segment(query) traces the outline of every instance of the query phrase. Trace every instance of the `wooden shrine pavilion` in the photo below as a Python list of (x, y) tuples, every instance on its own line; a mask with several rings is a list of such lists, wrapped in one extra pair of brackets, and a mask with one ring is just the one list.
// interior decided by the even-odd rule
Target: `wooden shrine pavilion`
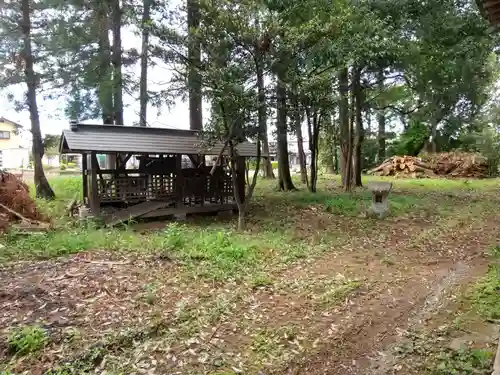
[(484, 18), (486, 18), (491, 25), (497, 30), (500, 25), (500, 0), (476, 0), (478, 7)]
[[(92, 125), (72, 123), (69, 130), (65, 130), (61, 136), (60, 147), (61, 154), (82, 154), (83, 200), (84, 205), (89, 208), (93, 216), (103, 217), (106, 223), (111, 225), (136, 217), (154, 217), (205, 212), (213, 212), (236, 209), (231, 172), (222, 157), (212, 174), (213, 162), (224, 148), (221, 142), (208, 146), (197, 131), (160, 128), (107, 125)], [(242, 142), (235, 147), (238, 155), (237, 168), (237, 182), (243, 201), (245, 192), (245, 158), (257, 156), (257, 146), (249, 142)], [(99, 165), (98, 155), (107, 155), (107, 169)], [(138, 162), (138, 166), (130, 167), (129, 161), (132, 157)], [(227, 156), (230, 150), (224, 149), (222, 155)], [(207, 161), (207, 156), (214, 156), (211, 161)], [(183, 162), (183, 158), (189, 161), (188, 165)]]

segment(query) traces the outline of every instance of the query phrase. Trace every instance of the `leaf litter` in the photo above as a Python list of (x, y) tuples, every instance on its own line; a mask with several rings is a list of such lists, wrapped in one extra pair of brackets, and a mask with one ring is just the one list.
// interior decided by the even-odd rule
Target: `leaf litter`
[[(498, 241), (493, 230), (500, 222), (498, 217), (483, 217), (474, 225), (475, 212), (459, 211), (464, 220), (431, 218), (422, 222), (410, 217), (365, 226), (354, 235), (339, 238), (328, 248), (275, 270), (265, 269), (265, 285), (256, 287), (244, 282), (232, 280), (217, 283), (201, 278), (187, 278), (176, 264), (162, 262), (153, 257), (116, 254), (100, 251), (81, 253), (62, 260), (10, 264), (0, 268), (0, 327), (4, 339), (12, 327), (38, 325), (48, 331), (51, 339), (40, 355), (24, 358), (10, 357), (5, 347), (0, 346), (1, 361), (17, 372), (29, 369), (34, 375), (59, 366), (88, 370), (120, 369), (128, 374), (185, 374), (191, 371), (208, 375), (217, 371), (232, 373), (297, 373), (320, 374), (327, 368), (332, 375), (360, 372), (374, 354), (399, 338), (408, 327), (408, 319), (422, 311), (432, 312), (444, 296), (432, 299), (432, 286), (441, 282), (456, 260), (482, 265), (481, 253), (493, 241)], [(351, 218), (338, 226), (355, 228), (359, 219)], [(306, 216), (327, 214), (304, 210), (300, 222)], [(301, 224), (297, 230), (310, 233), (311, 228)], [(461, 278), (467, 279), (467, 271)]]

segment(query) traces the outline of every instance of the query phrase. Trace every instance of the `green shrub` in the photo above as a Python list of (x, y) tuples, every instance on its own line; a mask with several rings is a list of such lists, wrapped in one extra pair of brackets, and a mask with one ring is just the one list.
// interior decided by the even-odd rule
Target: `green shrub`
[(68, 168), (74, 168), (76, 167), (76, 163), (74, 162), (68, 162), (67, 165)]
[(420, 152), (429, 136), (429, 131), (427, 125), (422, 122), (418, 121), (412, 121), (409, 126), (393, 143), (388, 149), (388, 154), (403, 155), (416, 155)]
[(456, 351), (449, 350), (441, 353), (436, 364), (430, 366), (429, 370), (432, 375), (485, 375), (490, 374), (491, 368), (490, 370), (493, 354), (490, 350), (478, 349), (471, 349), (467, 348)]
[[(255, 170), (256, 166), (256, 160), (254, 159), (251, 159), (247, 160), (247, 166), (248, 170)], [(276, 161), (272, 161), (271, 164), (273, 169), (277, 169), (278, 167), (278, 162)], [(262, 168), (264, 163), (264, 159), (262, 159), (260, 164), (260, 168)]]
[(500, 266), (494, 264), (490, 269), (486, 276), (479, 281), (475, 286), (469, 297), (470, 297), (474, 307), (479, 314), (484, 318), (494, 320), (500, 319)]
[(481, 133), (476, 136), (476, 146), (478, 151), (487, 159), (488, 169), (490, 176), (497, 176), (498, 174), (500, 163), (500, 137), (495, 129), (487, 128)]
[(59, 169), (63, 171), (67, 169), (67, 165), (63, 163), (61, 163)]
[(7, 338), (7, 343), (9, 350), (13, 353), (21, 355), (25, 355), (38, 352), (40, 350), (45, 346), (48, 341), (47, 333), (42, 328), (35, 326), (26, 326), (24, 327), (20, 327), (13, 330), (10, 333)]

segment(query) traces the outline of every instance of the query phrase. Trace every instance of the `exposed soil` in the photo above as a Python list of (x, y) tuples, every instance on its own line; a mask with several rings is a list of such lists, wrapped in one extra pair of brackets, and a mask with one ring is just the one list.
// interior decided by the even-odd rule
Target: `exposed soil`
[[(455, 290), (471, 282), (486, 272), (488, 262), (483, 255), (484, 250), (500, 241), (500, 235), (495, 229), (500, 223), (500, 217), (492, 217), (478, 230), (465, 230), (460, 232), (446, 248), (440, 249), (439, 253), (448, 252), (451, 258), (460, 259), (454, 262), (449, 259), (429, 258), (427, 263), (422, 259), (421, 264), (406, 268), (404, 273), (399, 276), (390, 275), (368, 294), (360, 296), (351, 303), (353, 307), (339, 320), (333, 323), (338, 330), (319, 351), (287, 367), (285, 372), (291, 374), (354, 374), (365, 375), (400, 374), (392, 371), (393, 364), (385, 351), (402, 339), (406, 331), (419, 325), (425, 324), (448, 304), (447, 296)], [(368, 272), (373, 276), (374, 269), (369, 267)], [(424, 246), (422, 250), (432, 251)], [(439, 238), (435, 238), (435, 242), (439, 243)]]
[[(405, 333), (416, 327), (431, 325), (445, 309), (459, 308), (449, 304), (449, 296), (484, 273), (488, 263), (483, 251), (500, 241), (500, 215), (477, 218), (474, 213), (440, 220), (436, 217), (424, 218), (400, 218), (377, 223), (369, 229), (356, 228), (357, 219), (338, 220), (339, 229), (354, 232), (338, 240), (332, 248), (315, 257), (303, 259), (273, 273), (269, 285), (255, 287), (232, 281), (217, 284), (202, 280), (186, 279), (178, 263), (151, 256), (119, 256), (97, 251), (83, 253), (60, 260), (11, 264), (0, 268), (0, 328), (5, 336), (10, 328), (17, 325), (38, 323), (50, 332), (52, 341), (41, 357), (17, 363), (14, 367), (36, 375), (53, 365), (78, 356), (90, 346), (124, 329), (137, 333), (133, 341), (95, 365), (101, 369), (121, 365), (128, 371), (140, 369), (149, 374), (186, 374), (190, 370), (205, 374), (221, 369), (237, 373), (260, 374), (303, 374), (362, 375), (403, 374), (390, 352), (391, 347), (405, 340)], [(325, 230), (333, 230), (323, 214), (305, 208), (297, 214), (296, 234), (314, 237), (319, 242)], [(0, 361), (7, 361), (9, 357), (5, 347), (0, 344)], [(67, 338), (76, 331), (79, 338), (72, 341)]]

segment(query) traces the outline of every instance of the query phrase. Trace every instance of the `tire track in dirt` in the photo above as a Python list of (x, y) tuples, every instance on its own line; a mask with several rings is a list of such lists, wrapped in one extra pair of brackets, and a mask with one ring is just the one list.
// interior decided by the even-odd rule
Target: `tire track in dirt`
[[(441, 308), (449, 291), (460, 285), (468, 283), (471, 279), (485, 272), (488, 261), (481, 255), (488, 246), (500, 240), (497, 230), (500, 220), (499, 216), (492, 216), (480, 227), (473, 225), (463, 229), (447, 244), (438, 252), (451, 254), (449, 259), (438, 257), (434, 263), (430, 259), (433, 253), (432, 242), (427, 241), (419, 247), (422, 254), (427, 253), (428, 264), (418, 264), (419, 271), (411, 270), (407, 279), (402, 282), (385, 280), (367, 295), (360, 296), (353, 301), (354, 308), (349, 311), (344, 319), (337, 320), (336, 325), (340, 328), (335, 336), (329, 337), (328, 343), (311, 355), (273, 373), (320, 375), (318, 374), (341, 375), (353, 374), (360, 375), (367, 375), (377, 367), (372, 358), (402, 338), (402, 332), (416, 324), (431, 318), (433, 314)], [(462, 262), (455, 262), (452, 258), (463, 258)], [(385, 374), (383, 369), (373, 375)]]
[(419, 326), (425, 325), (433, 316), (448, 305), (446, 298), (455, 290), (462, 287), (472, 280), (483, 275), (487, 269), (487, 263), (481, 259), (477, 259), (472, 265), (461, 262), (457, 263), (454, 269), (451, 269), (434, 288), (430, 294), (429, 294), (420, 308), (409, 315), (407, 326), (404, 331), (400, 331), (394, 341), (384, 350), (376, 353), (376, 358), (366, 358), (360, 362), (364, 368), (362, 375), (382, 375), (395, 374), (397, 361), (397, 358), (392, 355), (392, 349), (406, 340), (406, 333), (411, 330)]

